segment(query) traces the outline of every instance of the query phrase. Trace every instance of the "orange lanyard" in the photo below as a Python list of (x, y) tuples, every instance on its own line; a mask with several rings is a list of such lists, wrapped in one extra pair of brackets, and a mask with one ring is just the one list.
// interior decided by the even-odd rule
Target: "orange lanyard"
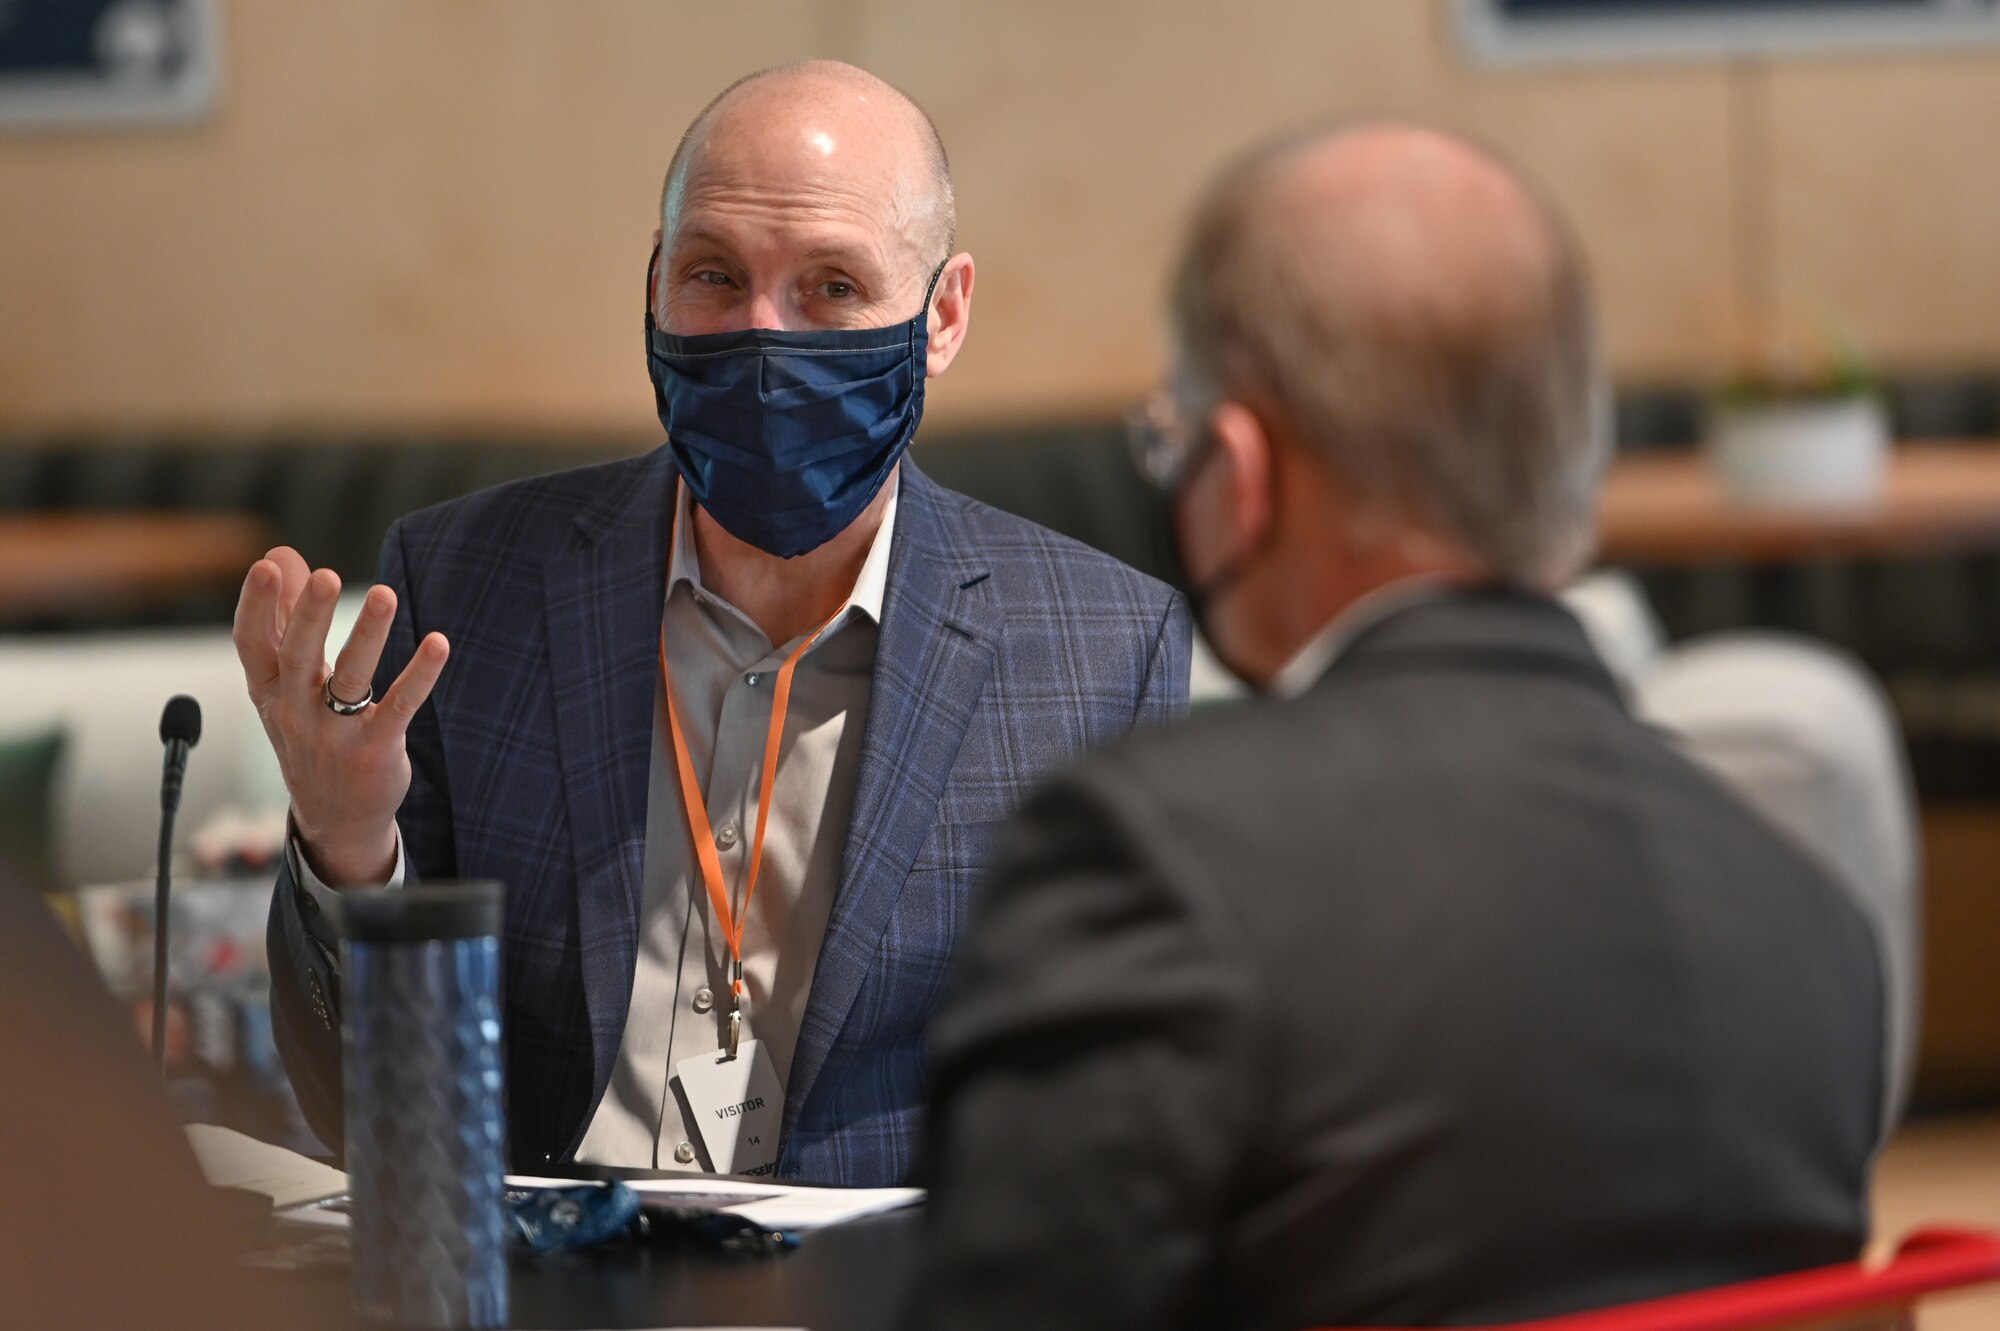
[(727, 1055), (735, 1058), (740, 1037), (743, 984), (742, 937), (750, 903), (759, 878), (768, 819), (794, 672), (801, 658), (847, 608), (844, 604), (790, 654), (777, 672), (764, 755), (754, 836), (740, 914), (732, 911), (711, 826), (679, 719), (667, 659), (664, 621), (659, 638), (659, 661), (681, 793), (690, 836), (714, 915), (721, 926), (730, 953), (732, 1006), (727, 1041)]

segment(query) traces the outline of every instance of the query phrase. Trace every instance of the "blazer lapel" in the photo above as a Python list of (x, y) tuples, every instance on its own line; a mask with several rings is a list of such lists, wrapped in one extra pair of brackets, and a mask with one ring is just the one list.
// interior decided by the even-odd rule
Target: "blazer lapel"
[(783, 1122), (787, 1135), (806, 1101), (869, 970), (912, 863), (938, 815), (939, 802), (993, 666), (1002, 625), (987, 582), (989, 568), (964, 556), (971, 543), (960, 538), (940, 491), (906, 457), (868, 713), (840, 879), (791, 1068)]
[(593, 1054), (593, 1103), (608, 1079), (619, 1046), (631, 996), (642, 902), (648, 766), (655, 701), (656, 659), (654, 644), (660, 620), (674, 497), (671, 464), (663, 447), (646, 460), (638, 484), (623, 470), (599, 502), (579, 515), (576, 548), (551, 560), (545, 571), (548, 642), (560, 758), (576, 873), (577, 936)]

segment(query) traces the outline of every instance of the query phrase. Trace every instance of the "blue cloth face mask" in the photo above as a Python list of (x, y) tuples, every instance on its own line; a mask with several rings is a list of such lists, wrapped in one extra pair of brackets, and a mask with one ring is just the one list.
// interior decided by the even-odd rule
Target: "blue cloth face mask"
[(773, 555), (789, 558), (815, 549), (849, 526), (877, 495), (916, 431), (924, 402), (929, 303), (943, 269), (933, 272), (921, 311), (906, 323), (883, 328), (797, 331), (757, 329), (679, 336), (656, 328), (651, 307), (652, 273), (649, 269), (646, 332), (650, 378), (675, 465), (696, 502), (730, 534)]

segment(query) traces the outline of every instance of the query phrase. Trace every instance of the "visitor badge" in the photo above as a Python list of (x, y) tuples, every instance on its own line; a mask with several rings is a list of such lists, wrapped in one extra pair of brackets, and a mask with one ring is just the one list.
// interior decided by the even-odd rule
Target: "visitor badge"
[(681, 1061), (675, 1068), (714, 1173), (751, 1176), (775, 1173), (785, 1094), (764, 1045), (756, 1039), (742, 1040), (734, 1058), (719, 1050)]

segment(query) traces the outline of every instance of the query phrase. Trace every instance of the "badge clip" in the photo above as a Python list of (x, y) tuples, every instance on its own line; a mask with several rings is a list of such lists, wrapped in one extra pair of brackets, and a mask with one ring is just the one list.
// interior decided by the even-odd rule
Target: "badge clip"
[(732, 1006), (729, 1018), (725, 1058), (732, 1060), (738, 1056), (742, 1024), (741, 999), (743, 972), (741, 959), (733, 959), (732, 972)]

